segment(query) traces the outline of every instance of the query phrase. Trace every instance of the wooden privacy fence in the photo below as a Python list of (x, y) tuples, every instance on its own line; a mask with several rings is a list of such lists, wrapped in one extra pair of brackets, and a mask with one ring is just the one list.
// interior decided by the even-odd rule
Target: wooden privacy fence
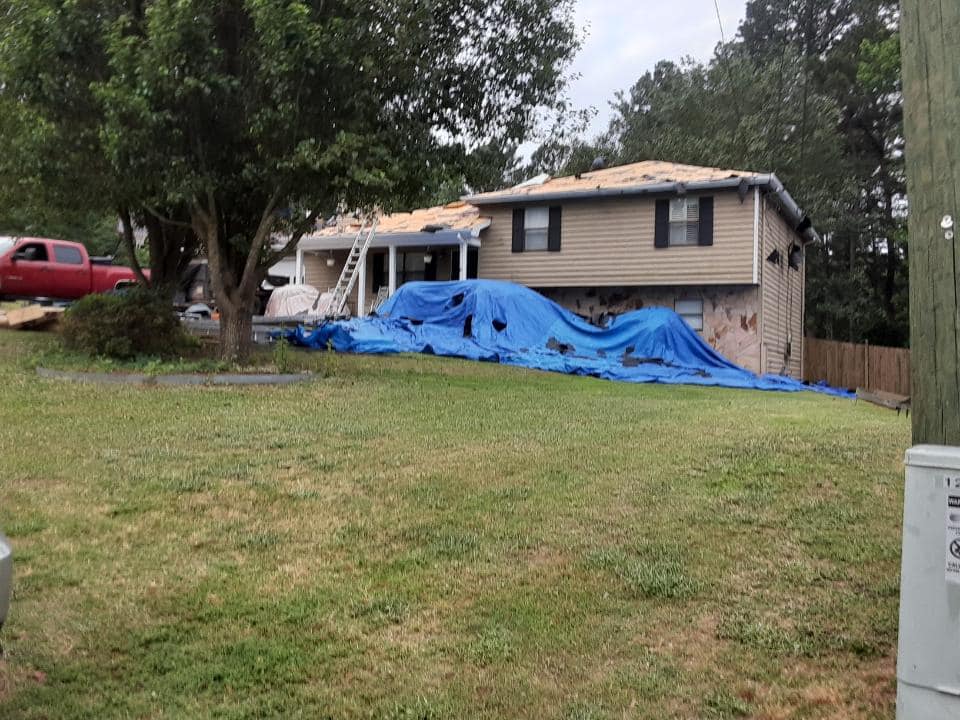
[(811, 382), (825, 381), (831, 386), (851, 389), (862, 388), (910, 396), (910, 349), (841, 342), (811, 338), (805, 338), (804, 363), (804, 380)]

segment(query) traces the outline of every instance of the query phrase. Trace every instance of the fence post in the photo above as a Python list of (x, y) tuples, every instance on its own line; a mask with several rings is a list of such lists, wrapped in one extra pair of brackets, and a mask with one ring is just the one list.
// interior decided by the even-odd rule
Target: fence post
[(865, 341), (864, 345), (865, 361), (865, 381), (864, 385), (865, 389), (870, 390), (870, 375), (869, 352), (869, 341)]

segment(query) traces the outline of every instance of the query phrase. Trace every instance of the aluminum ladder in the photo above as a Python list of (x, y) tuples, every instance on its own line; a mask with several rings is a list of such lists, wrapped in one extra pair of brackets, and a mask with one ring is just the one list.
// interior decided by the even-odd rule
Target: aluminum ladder
[[(375, 215), (369, 226), (363, 223), (352, 245), (346, 261), (336, 284), (331, 290), (332, 297), (324, 315), (325, 318), (338, 318), (343, 316), (347, 301), (355, 285), (362, 265), (376, 232), (379, 218)], [(319, 305), (319, 295), (314, 304), (314, 310)]]

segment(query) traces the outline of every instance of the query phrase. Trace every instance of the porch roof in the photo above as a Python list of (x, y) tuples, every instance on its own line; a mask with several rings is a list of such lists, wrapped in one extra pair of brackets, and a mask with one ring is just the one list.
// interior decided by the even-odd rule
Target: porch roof
[[(380, 218), (375, 235), (370, 244), (371, 248), (427, 246), (455, 246), (465, 242), (472, 246), (479, 247), (479, 233), (490, 225), (490, 218), (481, 216), (478, 207), (461, 201), (456, 201), (443, 206), (415, 210), (408, 213), (394, 213)], [(323, 228), (301, 239), (298, 248), (303, 251), (343, 249), (351, 247), (357, 234), (361, 229), (359, 221), (351, 219), (351, 224)]]

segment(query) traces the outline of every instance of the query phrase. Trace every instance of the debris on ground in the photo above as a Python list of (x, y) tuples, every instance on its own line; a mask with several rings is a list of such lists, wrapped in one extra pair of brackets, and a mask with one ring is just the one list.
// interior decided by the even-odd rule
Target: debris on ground
[(0, 311), (0, 328), (23, 330), (47, 329), (59, 322), (66, 308), (60, 306), (47, 306), (35, 304), (20, 308), (12, 309), (5, 312)]
[(911, 406), (911, 397), (879, 390), (870, 390), (863, 388), (857, 388), (856, 393), (857, 399), (865, 401), (883, 407), (896, 410), (898, 415), (902, 412), (909, 414)]

